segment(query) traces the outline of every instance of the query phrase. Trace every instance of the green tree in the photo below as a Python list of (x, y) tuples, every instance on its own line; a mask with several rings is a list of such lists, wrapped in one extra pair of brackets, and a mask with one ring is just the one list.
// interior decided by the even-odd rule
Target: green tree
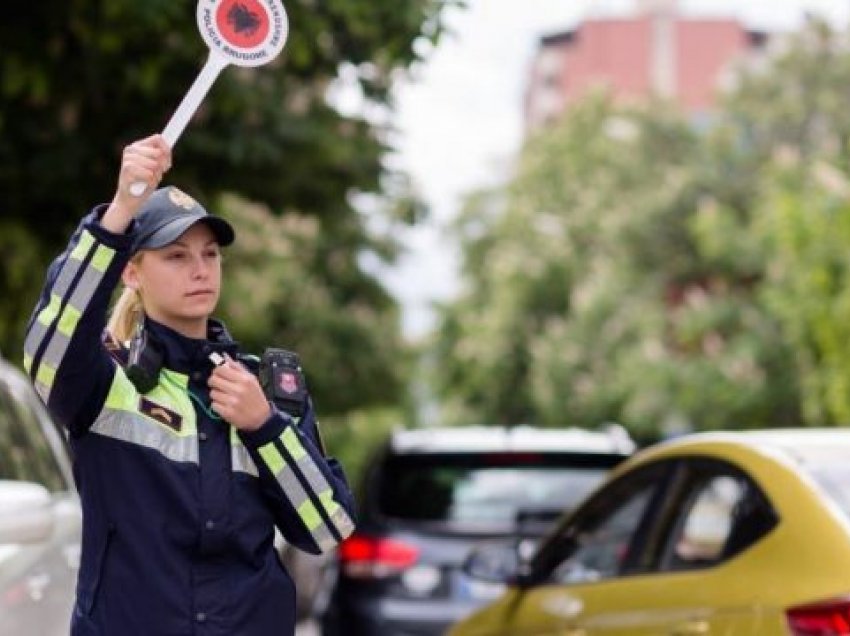
[(765, 197), (753, 225), (754, 233), (765, 245), (767, 278), (761, 289), (765, 303), (779, 320), (785, 336), (795, 352), (792, 369), (799, 379), (801, 390), (801, 408), (804, 421), (812, 425), (850, 425), (850, 357), (847, 352), (850, 336), (850, 253), (850, 175), (823, 161), (805, 165), (798, 156), (790, 155), (779, 161), (766, 179)]
[(528, 421), (555, 426), (571, 424), (593, 425), (615, 417), (623, 409), (623, 393), (611, 380), (616, 358), (609, 355), (620, 346), (642, 339), (627, 316), (647, 318), (646, 298), (662, 298), (667, 281), (686, 274), (692, 249), (676, 217), (682, 209), (689, 181), (687, 170), (696, 145), (692, 135), (677, 118), (616, 109), (605, 97), (594, 96), (577, 107), (556, 126), (529, 140), (520, 157), (516, 175), (504, 193), (483, 194), (472, 198), (457, 227), (464, 251), (469, 294), (445, 309), (443, 326), (438, 337), (440, 394), (459, 403), (460, 416), (505, 423)]
[(787, 424), (795, 422), (795, 379), (788, 373), (789, 355), (776, 321), (764, 310), (754, 292), (752, 273), (709, 256), (703, 217), (710, 214), (707, 201), (735, 200), (735, 190), (712, 190), (718, 160), (727, 158), (676, 114), (656, 104), (640, 109), (617, 108), (604, 98), (593, 97), (577, 105), (559, 124), (526, 142), (515, 176), (504, 192), (474, 197), (460, 222), (469, 292), (444, 310), (443, 326), (437, 338), (439, 390), (450, 406), (448, 418), (510, 423), (528, 421), (549, 426), (576, 425), (594, 427), (611, 420), (623, 423), (640, 438), (649, 440), (678, 430)]
[(224, 287), (221, 308), (231, 329), (240, 336), (245, 347), (258, 353), (269, 344), (268, 334), (276, 334), (275, 346), (295, 349), (302, 353), (308, 383), (326, 415), (345, 412), (365, 406), (399, 403), (400, 397), (388, 402), (387, 396), (400, 396), (408, 372), (408, 356), (398, 330), (399, 316), (395, 303), (377, 283), (359, 273), (351, 251), (328, 243), (319, 223), (314, 217), (292, 213), (275, 216), (266, 208), (229, 195), (219, 205), (239, 229), (239, 240), (225, 251), (227, 280)]
[[(286, 3), (291, 32), (283, 54), (271, 64), (257, 69), (225, 68), (175, 150), (174, 168), (166, 181), (179, 184), (214, 209), (232, 205), (221, 200), (228, 192), (262, 206), (271, 215), (310, 220), (311, 243), (297, 246), (304, 270), (273, 277), (295, 289), (265, 289), (266, 281), (240, 266), (225, 309), (236, 317), (248, 342), (277, 343), (311, 335), (296, 344), (316, 378), (338, 377), (338, 382), (316, 380), (324, 407), (332, 411), (398, 400), (403, 369), (396, 363), (400, 340), (394, 304), (380, 284), (359, 263), (364, 251), (390, 259), (396, 248), (388, 236), (371, 236), (353, 201), (364, 193), (394, 195), (388, 185), (399, 181), (384, 166), (386, 129), (362, 117), (342, 115), (328, 103), (328, 91), (345, 67), (349, 85), (373, 105), (391, 108), (390, 89), (394, 75), (417, 61), (421, 40), (437, 41), (442, 31), (441, 11), (458, 0), (371, 1), (367, 2), (293, 0)], [(3, 193), (3, 243), (15, 241), (0, 270), (0, 349), (14, 361), (47, 262), (61, 246), (75, 223), (90, 206), (111, 196), (122, 146), (134, 139), (161, 129), (204, 63), (207, 53), (195, 23), (196, 2), (164, 0), (94, 2), (49, 0), (17, 6), (0, 24), (3, 54), (0, 60), (0, 189)], [(239, 321), (239, 304), (275, 314)], [(368, 373), (385, 363), (383, 392), (374, 389)], [(267, 249), (264, 273), (290, 262)], [(362, 350), (375, 345), (380, 355), (365, 362)], [(257, 294), (268, 302), (248, 302)], [(233, 214), (239, 230), (243, 217)]]
[(850, 68), (847, 34), (813, 20), (759, 64), (742, 70), (707, 129), (694, 130), (655, 107), (631, 113), (592, 99), (573, 109), (561, 123), (526, 144), (515, 176), (505, 189), (472, 197), (459, 225), (468, 291), (443, 311), (443, 330), (437, 335), (437, 386), (449, 405), (448, 417), (514, 422), (524, 418), (555, 426), (573, 423), (591, 426), (615, 418), (646, 439), (674, 430), (850, 423), (850, 372), (847, 317), (850, 306), (850, 116), (846, 107)]
[(850, 165), (850, 115), (846, 110), (847, 87), (850, 83), (850, 57), (846, 32), (837, 31), (822, 21), (812, 20), (762, 67), (740, 74), (737, 88), (725, 99), (723, 116), (712, 138), (715, 159), (712, 186), (714, 196), (696, 228), (707, 257), (753, 282), (759, 303), (773, 319), (789, 354), (780, 374), (791, 379), (796, 402), (786, 418), (810, 425), (849, 424), (850, 415), (847, 314), (848, 296), (847, 248), (850, 219), (848, 172)]

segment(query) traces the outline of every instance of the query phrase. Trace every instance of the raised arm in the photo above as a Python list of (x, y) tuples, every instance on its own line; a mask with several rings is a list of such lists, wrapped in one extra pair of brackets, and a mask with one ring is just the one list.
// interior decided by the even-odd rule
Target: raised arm
[(49, 266), (45, 284), (28, 325), (24, 350), (24, 363), (37, 391), (55, 418), (74, 434), (82, 434), (88, 429), (108, 393), (114, 372), (114, 363), (101, 344), (109, 302), (131, 253), (131, 238), (127, 231), (145, 198), (132, 197), (128, 191), (131, 182), (141, 179), (153, 185), (157, 184), (171, 163), (170, 150), (160, 135), (155, 135), (129, 145), (124, 150), (115, 194), (110, 204), (97, 206), (77, 227), (65, 251)]

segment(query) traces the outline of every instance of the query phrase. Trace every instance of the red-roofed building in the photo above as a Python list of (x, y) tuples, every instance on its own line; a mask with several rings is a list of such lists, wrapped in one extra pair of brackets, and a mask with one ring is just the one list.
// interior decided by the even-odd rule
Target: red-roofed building
[(718, 88), (732, 63), (750, 57), (762, 51), (767, 39), (765, 33), (750, 31), (735, 19), (714, 18), (710, 19), (688, 18), (677, 14), (675, 0), (643, 0), (638, 3), (638, 12), (632, 17), (585, 20), (573, 29), (541, 38), (540, 46), (532, 66), (525, 103), (526, 127), (534, 128), (555, 118), (572, 102), (594, 87), (605, 86), (621, 101), (642, 100), (654, 95), (673, 99), (692, 116), (710, 112)]

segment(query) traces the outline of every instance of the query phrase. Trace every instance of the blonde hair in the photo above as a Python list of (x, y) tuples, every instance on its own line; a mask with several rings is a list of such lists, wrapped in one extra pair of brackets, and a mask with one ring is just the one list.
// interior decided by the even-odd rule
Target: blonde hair
[(107, 330), (117, 342), (122, 343), (129, 341), (134, 335), (138, 322), (142, 319), (143, 311), (143, 305), (140, 297), (136, 290), (125, 287), (115, 304), (110, 314), (107, 326)]
[[(125, 286), (110, 313), (106, 329), (117, 342), (124, 343), (132, 339), (138, 324), (142, 319), (144, 312), (143, 303), (140, 295), (137, 290)], [(142, 260), (143, 252), (139, 251), (131, 257), (130, 263), (138, 264)]]

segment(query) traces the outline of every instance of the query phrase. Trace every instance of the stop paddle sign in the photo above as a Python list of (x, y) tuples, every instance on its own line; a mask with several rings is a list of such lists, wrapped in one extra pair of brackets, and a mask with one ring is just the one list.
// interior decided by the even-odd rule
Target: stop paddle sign
[[(272, 61), (282, 50), (288, 35), (288, 20), (281, 0), (199, 0), (196, 15), (199, 32), (209, 49), (209, 55), (205, 64), (161, 133), (172, 149), (191, 118), (223, 68), (230, 64), (246, 67), (258, 66)], [(147, 183), (137, 182), (130, 185), (130, 192), (135, 196), (141, 196), (147, 188)]]

